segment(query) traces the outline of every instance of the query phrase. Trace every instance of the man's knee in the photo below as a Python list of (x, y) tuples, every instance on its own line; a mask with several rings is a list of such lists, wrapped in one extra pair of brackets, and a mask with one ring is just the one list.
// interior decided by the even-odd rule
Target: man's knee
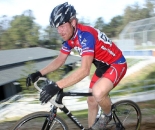
[(108, 94), (106, 91), (96, 90), (94, 88), (93, 95), (95, 99), (97, 103), (98, 102), (104, 99), (104, 97), (105, 99)]
[(113, 88), (113, 84), (110, 80), (106, 78), (104, 78), (100, 79), (93, 87), (92, 90), (93, 96), (94, 96), (96, 101), (98, 102), (107, 98), (109, 94), (109, 93), (112, 89)]
[(97, 107), (98, 105), (98, 104), (93, 96), (89, 97), (88, 96), (87, 102), (89, 107)]

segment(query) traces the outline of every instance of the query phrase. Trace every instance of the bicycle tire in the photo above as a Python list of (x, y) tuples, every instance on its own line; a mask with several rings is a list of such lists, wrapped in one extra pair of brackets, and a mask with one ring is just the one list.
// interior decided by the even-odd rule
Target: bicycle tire
[(126, 130), (139, 130), (140, 128), (142, 116), (141, 111), (138, 105), (134, 102), (130, 100), (123, 100), (119, 101), (113, 104), (114, 106), (114, 110), (117, 116), (121, 122), (125, 129)]
[[(31, 130), (41, 130), (44, 122), (47, 117), (49, 116), (49, 112), (41, 111), (39, 112), (35, 112), (28, 115), (20, 119), (11, 129), (12, 130), (28, 130), (26, 129)], [(51, 126), (50, 130), (69, 130), (67, 125), (65, 121), (58, 116), (56, 116)]]

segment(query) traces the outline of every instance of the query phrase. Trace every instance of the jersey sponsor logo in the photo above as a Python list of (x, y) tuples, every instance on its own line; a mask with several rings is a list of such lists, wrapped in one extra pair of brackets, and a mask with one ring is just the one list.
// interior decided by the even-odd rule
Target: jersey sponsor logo
[(101, 41), (103, 41), (103, 43), (108, 44), (111, 46), (112, 45), (112, 41), (106, 36), (106, 34), (98, 30), (97, 29), (98, 35), (98, 39)]
[(86, 45), (87, 39), (86, 41), (85, 37), (81, 43), (81, 44), (84, 48)]
[(69, 52), (71, 51), (66, 48), (68, 47), (63, 46), (62, 49), (63, 50), (67, 52)]
[(82, 48), (81, 48), (77, 46), (75, 46), (74, 49), (76, 51), (80, 54), (78, 55), (82, 55)]
[(81, 54), (89, 52), (94, 53), (94, 50), (92, 50), (88, 47), (87, 47), (83, 49), (77, 46), (75, 46), (74, 49), (76, 51), (80, 54), (78, 55), (83, 55)]
[(113, 52), (109, 49), (108, 49), (103, 46), (101, 46), (101, 49), (104, 50), (108, 51), (112, 56), (116, 56), (114, 52)]

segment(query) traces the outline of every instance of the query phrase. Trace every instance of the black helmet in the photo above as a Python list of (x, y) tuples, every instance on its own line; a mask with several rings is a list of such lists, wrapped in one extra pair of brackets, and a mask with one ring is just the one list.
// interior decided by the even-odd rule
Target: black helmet
[(69, 3), (67, 2), (64, 3), (59, 5), (55, 7), (51, 13), (50, 18), (50, 25), (53, 27), (57, 27), (67, 22), (69, 22), (70, 19), (74, 17), (76, 17), (76, 11), (73, 6), (67, 4)]

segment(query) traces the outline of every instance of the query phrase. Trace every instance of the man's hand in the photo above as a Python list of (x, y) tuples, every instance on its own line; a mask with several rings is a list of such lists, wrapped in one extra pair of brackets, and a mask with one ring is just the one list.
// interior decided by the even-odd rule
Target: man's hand
[(33, 83), (37, 81), (39, 77), (42, 77), (42, 74), (38, 71), (35, 73), (33, 73), (29, 75), (28, 76), (26, 79), (26, 84), (27, 88), (29, 86), (31, 86), (31, 81)]
[(47, 85), (43, 88), (41, 93), (40, 94), (40, 100), (42, 104), (45, 103), (47, 103), (54, 95), (58, 93), (59, 90), (61, 90), (55, 82), (53, 82)]

